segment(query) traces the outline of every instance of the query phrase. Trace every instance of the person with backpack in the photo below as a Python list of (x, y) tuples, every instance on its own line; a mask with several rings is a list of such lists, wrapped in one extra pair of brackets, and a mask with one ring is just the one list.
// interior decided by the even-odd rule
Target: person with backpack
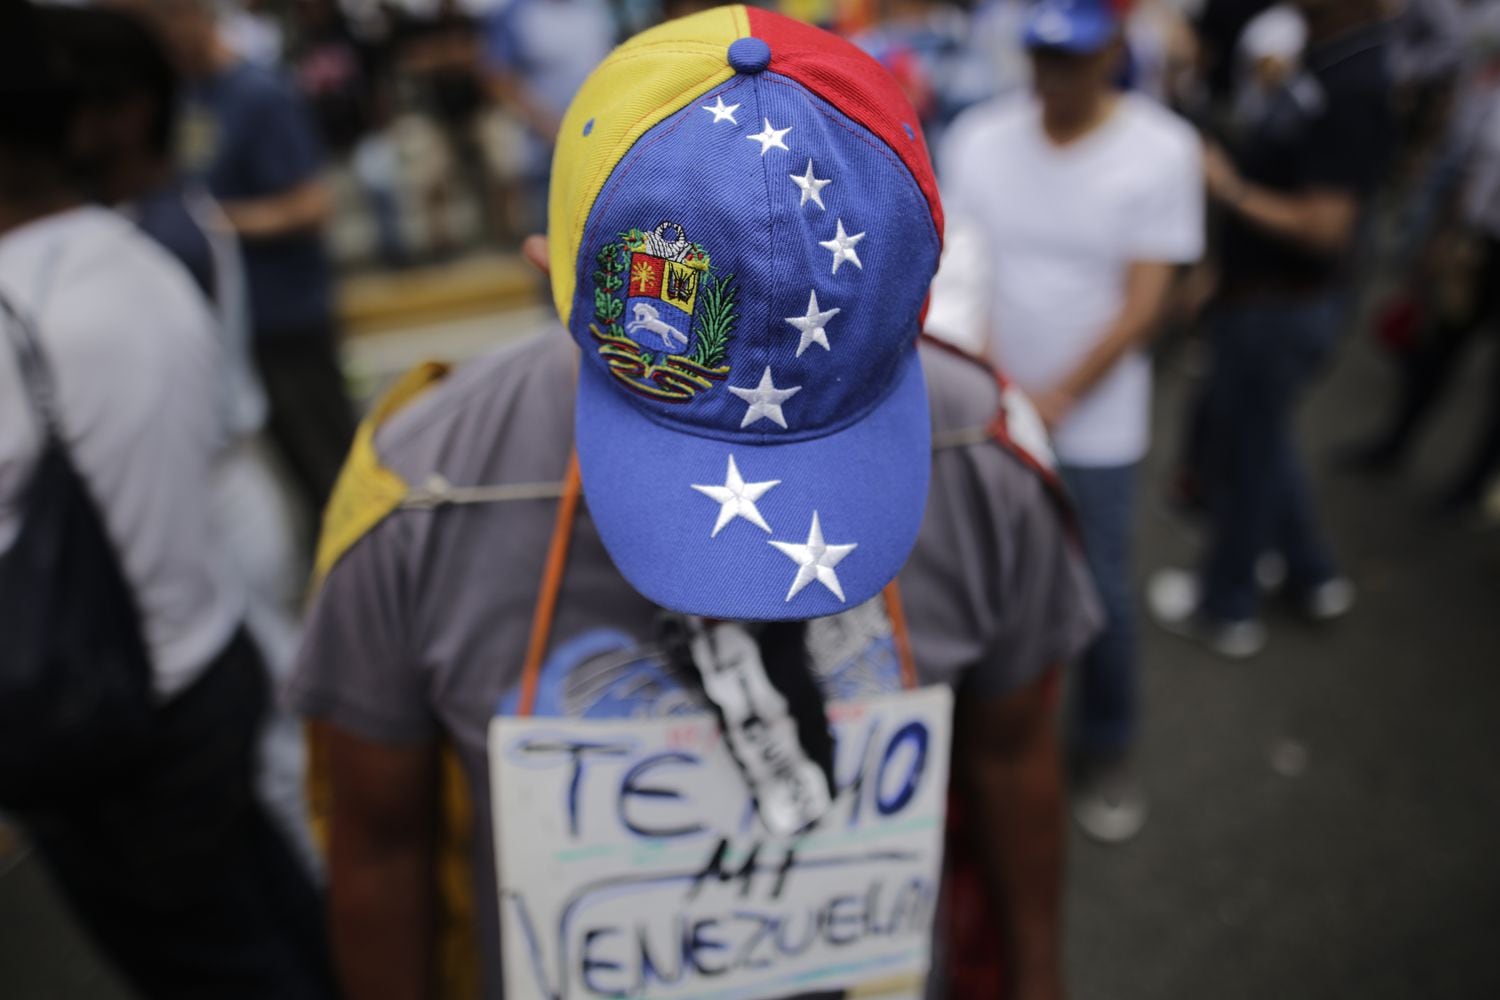
[[(217, 202), (204, 189), (180, 176), (171, 157), (180, 83), (163, 47), (144, 19), (127, 11), (104, 8), (56, 7), (44, 11), (48, 28), (79, 69), (75, 167), (93, 199), (122, 213), (184, 266), (213, 310), (213, 332), (221, 345), (218, 400), (226, 415), (229, 444), (215, 464), (216, 518), (246, 598), (246, 623), (273, 679), (284, 680), (296, 649), (307, 567), (303, 554), (307, 529), (298, 523), (295, 496), (277, 462), (266, 430), (267, 402), (251, 352), (244, 270), (238, 240)], [(314, 859), (303, 793), (303, 743), (299, 724), (288, 712), (272, 710), (266, 716), (259, 781), (262, 797), (281, 829), (311, 863)]]
[(242, 626), (246, 607), (219, 543), (213, 512), (213, 469), (227, 441), (212, 317), (186, 271), (124, 217), (85, 203), (69, 169), (76, 109), (75, 69), (31, 6), (8, 0), (0, 4), (0, 305), (0, 635), (0, 806), (19, 821), (77, 918), (139, 994), (152, 998), (323, 998), (331, 995), (316, 891), (254, 798), (255, 745), (269, 692), (260, 654)]

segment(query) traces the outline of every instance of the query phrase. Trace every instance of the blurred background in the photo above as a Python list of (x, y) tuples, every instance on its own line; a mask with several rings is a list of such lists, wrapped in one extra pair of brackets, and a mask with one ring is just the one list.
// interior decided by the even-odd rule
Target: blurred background
[[(1335, 352), (1295, 426), (1325, 527), (1361, 599), (1345, 620), (1315, 628), (1274, 604), (1264, 612), (1276, 644), (1252, 662), (1228, 663), (1155, 629), (1140, 634), (1144, 714), (1135, 765), (1151, 794), (1151, 821), (1129, 843), (1105, 845), (1076, 831), (1070, 849), (1066, 936), (1071, 993), (1078, 998), (1500, 998), (1494, 941), (1500, 930), (1500, 490), (1500, 392), (1494, 247), (1500, 229), (1500, 1), (1394, 0), (1378, 12), (1389, 60), (1395, 141), (1363, 208), (1360, 236), (1340, 287), (1347, 300)], [(310, 321), (326, 333), (342, 389), (357, 408), (398, 374), (426, 357), (462, 361), (552, 321), (544, 283), (518, 252), (523, 237), (544, 230), (550, 142), (573, 90), (616, 42), (653, 23), (706, 6), (687, 0), (229, 0), (141, 0), (170, 34), (200, 9), (216, 46), (282, 79), (313, 135), (286, 190), (314, 182), (321, 204), (311, 260), (275, 237), (246, 256), (250, 303), (310, 280), (328, 308)], [(1215, 143), (1244, 144), (1277, 88), (1297, 75), (1308, 34), (1296, 7), (1257, 0), (1120, 0), (1128, 55), (1119, 85), (1170, 108)], [(908, 89), (935, 151), (965, 108), (1031, 88), (1019, 0), (953, 4), (923, 0), (786, 0), (781, 11), (843, 32), (880, 59)], [(1151, 411), (1156, 448), (1143, 464), (1132, 529), (1138, 583), (1156, 568), (1191, 559), (1202, 539), (1179, 447), (1204, 375), (1203, 307), (1229, 275), (1199, 268), (1175, 286), (1152, 359), (1159, 380)], [(130, 995), (66, 916), (19, 830), (0, 821), (0, 995), (11, 1000), (121, 1000)], [(170, 143), (173, 161), (232, 204), (237, 165), (202, 162), (204, 133), (242, 130), (252, 141), (228, 154), (248, 162), (304, 143), (299, 125), (237, 125), (235, 104), (192, 82)], [(331, 473), (284, 441), (276, 466), (305, 550)], [(276, 371), (310, 363), (258, 356), (275, 413)], [(306, 413), (273, 430), (275, 438), (325, 434)], [(177, 64), (210, 42), (184, 28)]]

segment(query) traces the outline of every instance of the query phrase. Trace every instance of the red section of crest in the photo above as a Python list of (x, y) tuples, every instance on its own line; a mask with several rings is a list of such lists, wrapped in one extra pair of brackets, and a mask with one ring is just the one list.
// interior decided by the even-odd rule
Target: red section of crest
[(769, 44), (772, 56), (768, 69), (800, 83), (884, 141), (897, 154), (910, 171), (929, 204), (940, 241), (943, 233), (943, 213), (930, 157), (916, 114), (895, 79), (871, 57), (840, 37), (787, 17), (755, 7), (747, 7), (752, 34)]
[(632, 253), (629, 275), (629, 296), (646, 296), (660, 298), (663, 280), (664, 260), (659, 257), (642, 253)]

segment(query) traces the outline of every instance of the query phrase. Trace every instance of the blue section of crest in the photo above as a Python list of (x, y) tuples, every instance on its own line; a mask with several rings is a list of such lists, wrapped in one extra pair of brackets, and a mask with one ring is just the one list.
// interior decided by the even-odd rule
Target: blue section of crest
[(625, 311), (621, 321), (628, 336), (647, 351), (677, 355), (690, 354), (693, 345), (692, 316), (686, 312), (660, 298), (642, 296), (627, 299)]

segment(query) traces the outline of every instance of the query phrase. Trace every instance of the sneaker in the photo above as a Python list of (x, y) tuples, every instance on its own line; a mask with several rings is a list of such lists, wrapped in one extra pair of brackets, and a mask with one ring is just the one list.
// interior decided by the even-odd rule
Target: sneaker
[(1345, 616), (1354, 606), (1356, 599), (1356, 589), (1352, 581), (1344, 577), (1335, 577), (1313, 588), (1302, 596), (1301, 603), (1302, 608), (1307, 617), (1316, 622), (1329, 622)]
[(1146, 591), (1146, 603), (1149, 614), (1157, 624), (1167, 631), (1207, 646), (1216, 653), (1231, 659), (1245, 659), (1260, 653), (1269, 638), (1264, 626), (1259, 620), (1219, 621), (1210, 619), (1200, 612), (1201, 593), (1197, 575), (1184, 570), (1167, 569), (1158, 571), (1149, 578)]
[(1106, 844), (1120, 844), (1134, 838), (1144, 826), (1148, 815), (1147, 800), (1128, 758), (1123, 755), (1112, 755), (1107, 757), (1083, 756), (1076, 759), (1072, 770), (1070, 796), (1071, 813), (1079, 828), (1093, 840)]

